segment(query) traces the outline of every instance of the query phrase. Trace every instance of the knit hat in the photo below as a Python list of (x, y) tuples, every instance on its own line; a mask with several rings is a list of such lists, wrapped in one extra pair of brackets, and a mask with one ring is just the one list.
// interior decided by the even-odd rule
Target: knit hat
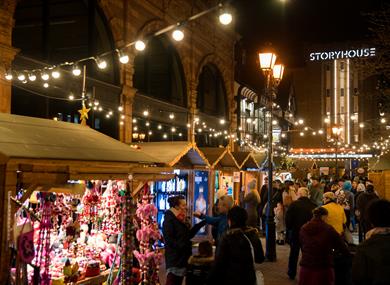
[(251, 190), (256, 189), (256, 180), (253, 179), (253, 180), (249, 182), (247, 188), (248, 186), (248, 190)]
[(350, 181), (348, 180), (344, 182), (343, 186), (343, 190), (351, 191), (352, 187), (352, 185)]
[(323, 194), (323, 197), (331, 200), (336, 200), (336, 197), (334, 193), (332, 192), (327, 192)]

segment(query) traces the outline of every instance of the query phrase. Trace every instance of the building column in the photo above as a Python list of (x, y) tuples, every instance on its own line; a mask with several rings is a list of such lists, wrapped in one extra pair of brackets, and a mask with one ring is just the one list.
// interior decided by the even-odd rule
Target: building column
[(7, 5), (6, 3), (0, 6), (0, 112), (5, 113), (11, 113), (11, 82), (6, 80), (4, 76), (5, 74), (10, 68), (13, 60), (18, 51), (18, 50), (12, 47), (12, 31), (14, 24), (13, 15), (16, 5), (16, 1), (12, 1)]
[(119, 138), (121, 142), (128, 143), (132, 143), (132, 110), (135, 97), (137, 90), (133, 86), (134, 65), (132, 64), (134, 61), (134, 54), (129, 54), (130, 60), (128, 64), (122, 66), (122, 71), (121, 69), (122, 77), (122, 85), (123, 83), (121, 98), (121, 105), (123, 108), (122, 115), (124, 115), (124, 120), (119, 116), (119, 122), (122, 121), (124, 123), (119, 125)]
[(197, 112), (196, 104), (197, 102), (197, 85), (195, 81), (193, 81), (188, 85), (190, 85), (189, 94), (189, 114), (187, 124), (191, 125), (188, 129), (188, 133), (187, 135), (188, 141), (195, 143), (196, 142), (195, 131), (195, 119)]

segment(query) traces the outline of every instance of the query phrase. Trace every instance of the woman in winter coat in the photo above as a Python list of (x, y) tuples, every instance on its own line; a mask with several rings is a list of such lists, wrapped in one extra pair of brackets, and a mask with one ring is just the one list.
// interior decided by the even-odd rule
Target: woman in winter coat
[(246, 209), (248, 216), (247, 225), (251, 227), (257, 228), (259, 224), (258, 210), (257, 209), (260, 202), (260, 196), (256, 188), (256, 182), (257, 181), (253, 180), (248, 184), (248, 193), (245, 195), (244, 200), (245, 209)]
[(313, 218), (300, 229), (300, 239), (302, 254), (300, 265), (299, 285), (334, 285), (335, 279), (333, 265), (333, 251), (337, 250), (346, 256), (350, 255), (346, 246), (340, 235), (335, 230), (335, 229), (324, 221), (328, 213), (326, 209), (322, 207), (319, 207), (313, 210)]
[(181, 285), (185, 275), (188, 263), (187, 262), (192, 253), (192, 244), (191, 240), (195, 235), (206, 223), (203, 222), (196, 224), (192, 229), (186, 221), (186, 214), (187, 206), (184, 196), (173, 196), (168, 199), (170, 209), (165, 212), (163, 227), (163, 235), (165, 243), (165, 257), (167, 277), (166, 285)]
[[(229, 211), (227, 216), (230, 229), (224, 234), (217, 249), (214, 266), (211, 271), (210, 277), (207, 283), (211, 285), (217, 284), (232, 285), (242, 284), (249, 285), (256, 285), (255, 263), (262, 263), (264, 260), (264, 254), (258, 230), (246, 226), (247, 212), (243, 208), (236, 206)], [(252, 254), (252, 249), (253, 247), (254, 258)]]

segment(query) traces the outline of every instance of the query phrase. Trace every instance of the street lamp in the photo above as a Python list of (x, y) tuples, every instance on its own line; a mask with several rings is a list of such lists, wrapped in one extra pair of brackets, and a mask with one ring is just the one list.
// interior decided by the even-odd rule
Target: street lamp
[(266, 213), (267, 217), (266, 222), (266, 257), (268, 261), (276, 261), (276, 238), (274, 216), (272, 205), (272, 201), (273, 189), (272, 185), (273, 179), (273, 138), (272, 134), (273, 108), (273, 100), (275, 89), (282, 79), (284, 70), (284, 66), (280, 64), (275, 64), (276, 60), (276, 55), (271, 52), (265, 52), (263, 53), (259, 53), (259, 58), (260, 68), (263, 72), (266, 78), (266, 83), (265, 90), (266, 96), (269, 100), (268, 105), (269, 119), (267, 140), (268, 138), (268, 196), (267, 203), (268, 207)]
[(335, 171), (335, 178), (338, 178), (338, 151), (339, 137), (342, 131), (342, 128), (340, 127), (335, 126), (333, 127), (332, 128), (332, 132), (336, 140), (335, 157), (336, 162)]

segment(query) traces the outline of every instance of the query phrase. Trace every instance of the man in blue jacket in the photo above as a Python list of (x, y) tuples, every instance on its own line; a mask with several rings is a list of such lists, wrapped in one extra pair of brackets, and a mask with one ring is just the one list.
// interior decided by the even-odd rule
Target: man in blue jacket
[(226, 232), (228, 228), (227, 215), (228, 211), (233, 207), (233, 200), (231, 196), (225, 195), (220, 198), (218, 205), (218, 209), (219, 215), (215, 217), (208, 216), (200, 213), (198, 212), (194, 212), (194, 216), (203, 220), (208, 224), (211, 225), (215, 226), (217, 229), (217, 238), (215, 241), (216, 246), (222, 235)]

